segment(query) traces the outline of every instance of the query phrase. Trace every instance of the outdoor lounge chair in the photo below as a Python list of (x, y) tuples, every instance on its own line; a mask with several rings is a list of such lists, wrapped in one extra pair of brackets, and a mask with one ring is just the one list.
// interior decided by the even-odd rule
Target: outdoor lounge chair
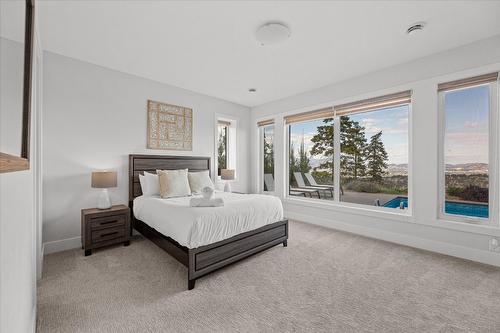
[(312, 199), (312, 195), (315, 194), (317, 195), (320, 200), (321, 198), (321, 196), (319, 190), (312, 189), (308, 189), (294, 188), (290, 187), (289, 192), (290, 195), (297, 196), (302, 196), (307, 197), (308, 194)]
[[(329, 185), (317, 184), (316, 180), (314, 178), (311, 173), (304, 173), (304, 175), (311, 186), (315, 186), (320, 187), (331, 188), (333, 191), (335, 187), (334, 185)], [(343, 189), (341, 185), (340, 189), (340, 193), (343, 194)]]
[(264, 174), (264, 182), (266, 189), (266, 191), (270, 192), (274, 192), (274, 179), (272, 174)]
[[(319, 191), (320, 190), (310, 189), (305, 189), (291, 188), (290, 186), (290, 189), (289, 194), (295, 196), (302, 196), (307, 197), (307, 195), (312, 198), (312, 195), (315, 194), (320, 198), (321, 198)], [(274, 179), (272, 174), (264, 174), (264, 180), (265, 186), (268, 192), (274, 191)]]
[(331, 193), (330, 194), (332, 198), (333, 196), (333, 188), (329, 188), (317, 186), (310, 186), (306, 185), (303, 178), (302, 179), (302, 174), (299, 172), (294, 172), (293, 174), (298, 186), (296, 187), (299, 189), (307, 189), (323, 191)]

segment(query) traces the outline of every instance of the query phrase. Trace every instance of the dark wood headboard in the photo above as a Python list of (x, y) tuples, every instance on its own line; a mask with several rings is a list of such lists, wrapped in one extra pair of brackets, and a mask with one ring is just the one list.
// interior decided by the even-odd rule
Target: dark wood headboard
[(209, 170), (210, 175), (211, 177), (211, 161), (210, 157), (175, 156), (153, 155), (141, 155), (131, 154), (129, 157), (129, 205), (132, 209), (132, 203), (134, 198), (142, 195), (142, 193), (139, 181), (139, 174), (143, 174), (144, 171), (155, 173), (157, 169), (164, 170), (187, 169), (190, 171), (198, 171)]

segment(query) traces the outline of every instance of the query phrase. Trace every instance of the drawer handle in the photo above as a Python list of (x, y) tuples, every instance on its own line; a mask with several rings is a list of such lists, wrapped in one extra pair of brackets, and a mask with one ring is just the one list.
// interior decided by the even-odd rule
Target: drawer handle
[(118, 233), (116, 230), (115, 232), (105, 233), (106, 234), (101, 234), (101, 237), (104, 237), (116, 234)]
[(100, 225), (107, 225), (108, 224), (117, 222), (117, 220), (112, 220), (114, 221), (110, 221), (100, 222)]

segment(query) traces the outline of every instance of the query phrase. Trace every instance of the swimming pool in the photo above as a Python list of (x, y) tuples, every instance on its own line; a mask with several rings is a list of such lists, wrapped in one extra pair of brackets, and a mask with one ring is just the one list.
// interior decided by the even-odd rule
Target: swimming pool
[[(484, 218), (488, 218), (488, 205), (486, 204), (462, 203), (450, 201), (445, 201), (445, 211), (447, 214), (462, 215), (467, 216)], [(408, 198), (404, 197), (396, 197), (385, 204), (384, 207), (395, 208), (399, 208), (402, 202), (404, 208), (408, 208)]]

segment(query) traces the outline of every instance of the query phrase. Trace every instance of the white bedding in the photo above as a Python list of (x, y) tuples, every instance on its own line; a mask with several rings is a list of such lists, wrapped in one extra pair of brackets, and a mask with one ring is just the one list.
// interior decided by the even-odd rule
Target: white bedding
[(283, 209), (280, 199), (274, 196), (255, 194), (242, 194), (223, 192), (216, 192), (215, 197), (224, 199), (224, 207), (189, 207), (189, 202), (192, 197), (184, 197), (163, 199), (158, 196), (145, 197), (141, 196), (134, 199), (134, 216), (159, 232), (174, 239), (180, 244), (189, 248), (195, 248), (223, 240), (244, 232), (256, 229), (265, 225), (279, 221), (283, 219)]

